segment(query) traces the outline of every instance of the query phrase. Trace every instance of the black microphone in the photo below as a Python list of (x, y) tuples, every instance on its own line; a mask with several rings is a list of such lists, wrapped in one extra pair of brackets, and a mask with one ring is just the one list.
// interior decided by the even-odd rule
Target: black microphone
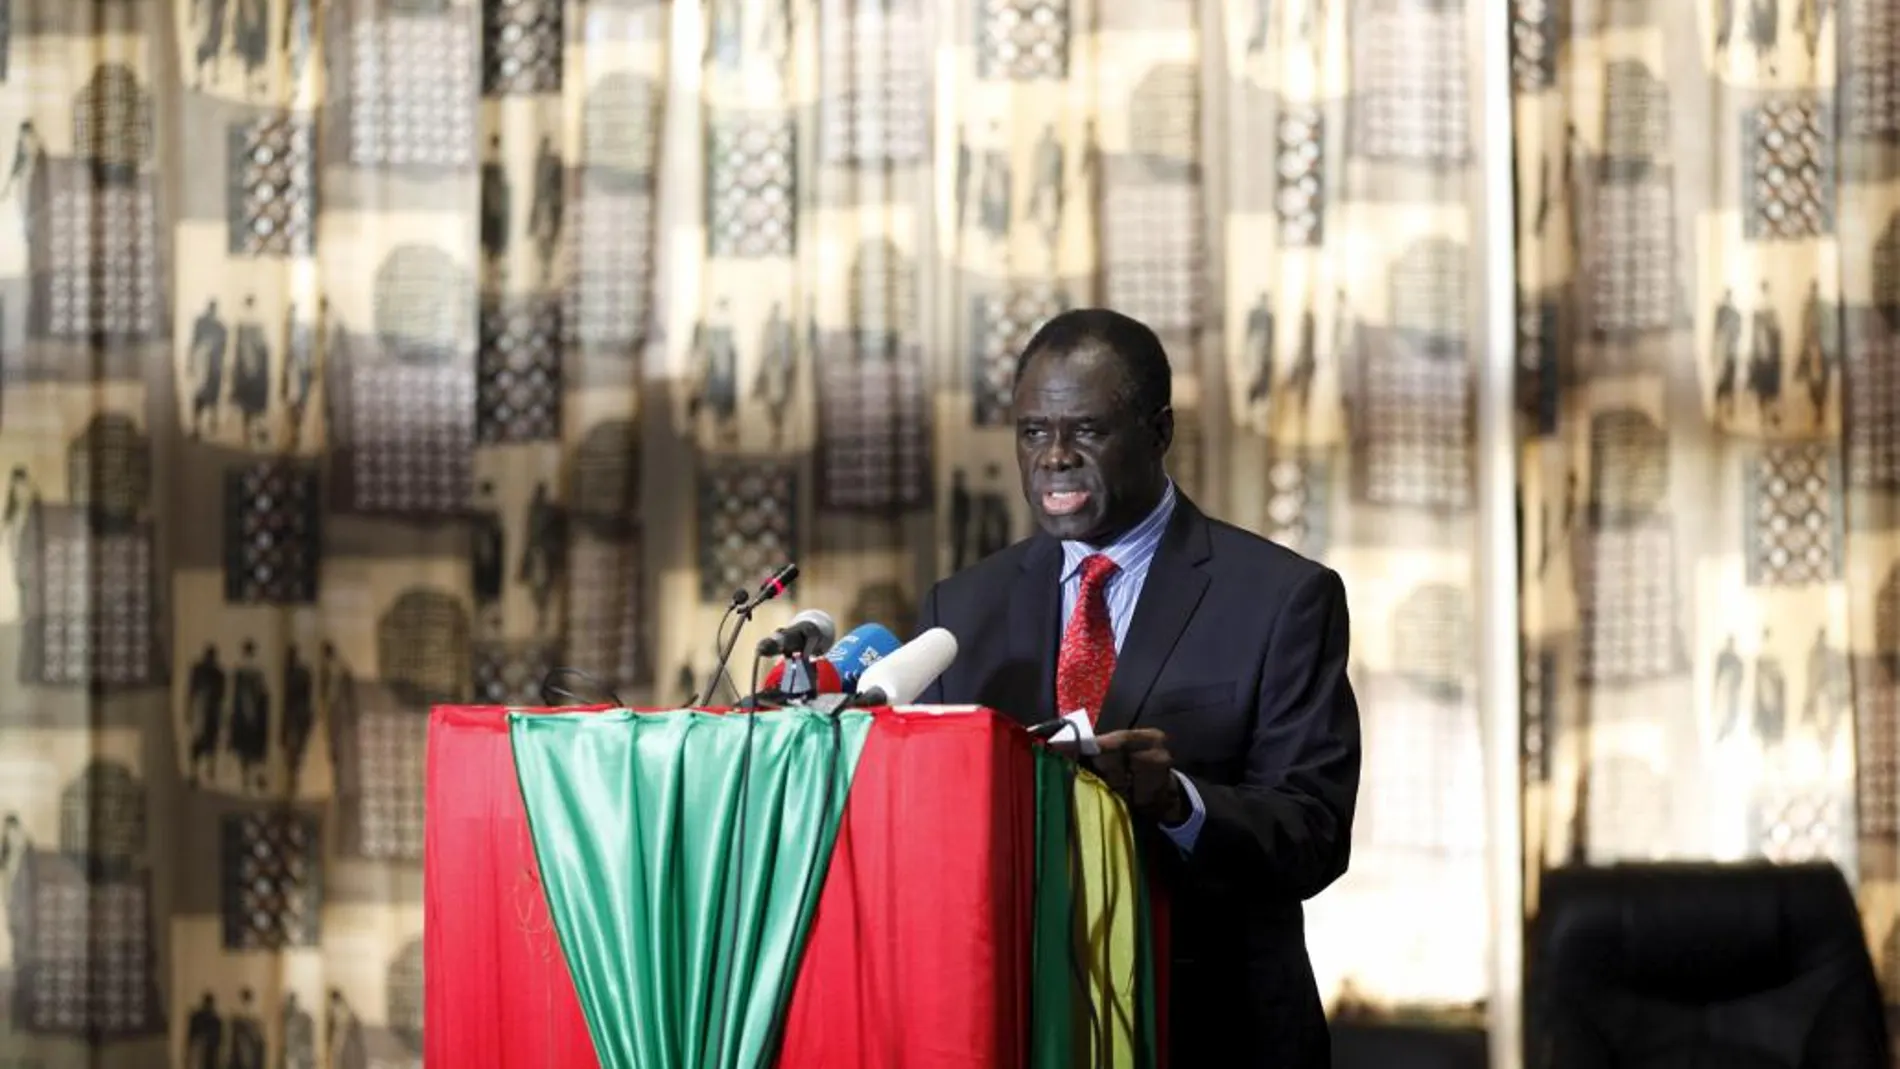
[(756, 652), (760, 658), (802, 653), (806, 657), (822, 656), (831, 646), (837, 631), (835, 620), (822, 610), (808, 609), (797, 614), (787, 626), (776, 630), (757, 644)]
[(764, 580), (751, 602), (751, 607), (754, 608), (783, 594), (799, 576), (799, 566), (794, 562), (787, 562)]
[[(722, 678), (728, 678), (727, 665), (744, 626), (751, 621), (752, 613), (763, 603), (781, 595), (798, 576), (799, 570), (796, 562), (787, 562), (772, 573), (763, 581), (757, 593), (748, 599), (742, 590), (735, 590), (731, 603), (716, 630), (715, 643), (718, 658), (703, 695), (696, 694), (689, 698), (688, 705), (692, 706), (712, 699)], [(720, 635), (725, 629), (726, 622), (736, 615), (737, 619), (729, 637), (721, 641)]]

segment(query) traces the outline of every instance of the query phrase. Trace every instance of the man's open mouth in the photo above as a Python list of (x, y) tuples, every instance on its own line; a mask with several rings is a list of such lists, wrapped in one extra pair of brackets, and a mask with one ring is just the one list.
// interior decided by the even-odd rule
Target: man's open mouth
[(1066, 515), (1074, 513), (1085, 507), (1091, 498), (1089, 492), (1080, 490), (1066, 490), (1062, 491), (1045, 491), (1040, 498), (1044, 512), (1051, 515)]

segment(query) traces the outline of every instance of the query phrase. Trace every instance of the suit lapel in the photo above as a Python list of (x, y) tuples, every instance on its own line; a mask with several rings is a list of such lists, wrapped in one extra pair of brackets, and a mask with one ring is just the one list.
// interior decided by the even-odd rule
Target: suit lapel
[(1212, 555), (1205, 517), (1182, 495), (1146, 575), (1095, 729), (1100, 734), (1133, 726), (1164, 665), (1172, 653), (1208, 586), (1208, 575), (1198, 566)]
[(1023, 695), (1031, 723), (1054, 717), (1056, 657), (1061, 633), (1059, 583), (1062, 555), (1059, 542), (1039, 533), (1024, 556), (1019, 580), (1010, 594), (1009, 613), (1009, 646), (1011, 662), (1036, 667), (1034, 694)]

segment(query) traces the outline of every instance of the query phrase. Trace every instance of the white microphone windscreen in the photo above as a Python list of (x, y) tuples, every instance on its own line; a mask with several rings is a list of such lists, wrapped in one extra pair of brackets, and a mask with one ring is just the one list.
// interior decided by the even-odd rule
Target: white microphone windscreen
[(952, 664), (958, 652), (958, 644), (954, 634), (938, 626), (929, 630), (867, 668), (859, 681), (858, 689), (862, 694), (879, 689), (891, 706), (911, 703)]

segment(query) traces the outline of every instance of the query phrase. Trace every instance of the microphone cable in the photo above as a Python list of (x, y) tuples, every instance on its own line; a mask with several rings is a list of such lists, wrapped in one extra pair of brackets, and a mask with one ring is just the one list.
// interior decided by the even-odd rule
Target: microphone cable
[[(830, 728), (831, 750), (828, 758), (826, 781), (819, 817), (827, 822), (836, 797), (842, 757), (842, 708), (828, 711), (812, 709), (825, 718)], [(774, 1015), (766, 1037), (764, 1050), (777, 1051), (785, 1021), (785, 1014)], [(804, 887), (805, 895), (821, 894), (830, 863), (829, 859), (824, 869), (815, 871)], [(829, 857), (835, 859), (839, 839), (842, 835), (844, 815), (841, 811), (837, 825), (833, 830), (832, 850)], [(782, 981), (788, 986), (796, 983), (798, 972), (794, 970)], [(816, 907), (804, 908), (801, 903), (800, 915), (812, 915)], [(804, 950), (809, 946), (808, 942), (799, 948), (801, 958)]]
[[(718, 1012), (707, 1016), (708, 1025), (718, 1028), (718, 1046), (716, 1053), (722, 1063), (725, 1059), (725, 1043), (735, 980), (740, 975), (740, 948), (738, 944), (739, 917), (743, 907), (750, 817), (749, 808), (752, 761), (759, 710), (736, 710), (732, 715), (746, 716), (740, 765), (737, 775), (738, 804), (736, 818), (736, 834), (729, 873), (731, 889), (729, 894), (722, 890), (722, 905), (729, 906), (726, 928), (727, 968), (718, 993)], [(750, 673), (750, 692), (756, 695), (764, 656), (754, 652)]]
[[(745, 624), (750, 621), (752, 611), (756, 606), (749, 605), (750, 597), (743, 588), (734, 591), (715, 631), (715, 651), (717, 658), (715, 667), (710, 676), (703, 695), (696, 693), (690, 696), (685, 704), (689, 708), (712, 700), (722, 678), (730, 682), (727, 665)], [(722, 639), (728, 622), (732, 621), (736, 612), (739, 616), (730, 636)]]
[[(738, 781), (739, 794), (734, 862), (731, 868), (733, 889), (730, 896), (733, 905), (727, 924), (728, 970), (720, 994), (717, 1020), (721, 1025), (719, 1056), (724, 1057), (725, 1026), (730, 1014), (734, 980), (740, 975), (741, 949), (738, 943), (739, 917), (743, 903), (748, 859), (752, 758), (755, 747), (758, 715), (768, 710), (753, 709), (739, 714), (747, 717)], [(828, 723), (831, 746), (826, 762), (826, 777), (818, 819), (828, 823), (830, 811), (835, 804), (842, 753), (841, 708), (827, 712), (811, 707)], [(750, 690), (757, 694), (761, 666), (766, 658), (755, 654), (752, 660)], [(783, 1023), (782, 1018), (775, 1017), (768, 1035), (767, 1050), (771, 1048)], [(809, 895), (815, 887), (822, 888), (824, 872), (818, 871), (808, 881), (804, 892)], [(837, 833), (834, 829), (833, 848), (835, 852)]]

